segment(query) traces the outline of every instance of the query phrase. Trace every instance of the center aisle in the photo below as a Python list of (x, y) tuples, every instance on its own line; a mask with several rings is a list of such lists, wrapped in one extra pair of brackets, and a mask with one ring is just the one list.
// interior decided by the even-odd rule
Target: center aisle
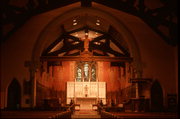
[(98, 113), (97, 111), (85, 110), (81, 110), (79, 111), (75, 111), (73, 115), (70, 117), (73, 119), (86, 118), (93, 118), (100, 119), (101, 117)]

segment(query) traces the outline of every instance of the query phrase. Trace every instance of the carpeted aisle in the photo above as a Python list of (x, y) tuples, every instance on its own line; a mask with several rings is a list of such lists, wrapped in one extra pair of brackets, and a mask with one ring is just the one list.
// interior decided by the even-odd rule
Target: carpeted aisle
[(86, 118), (86, 119), (91, 118), (93, 118), (100, 119), (101, 117), (98, 113), (97, 111), (86, 110), (83, 110), (79, 111), (75, 111), (73, 115), (70, 117), (73, 119)]

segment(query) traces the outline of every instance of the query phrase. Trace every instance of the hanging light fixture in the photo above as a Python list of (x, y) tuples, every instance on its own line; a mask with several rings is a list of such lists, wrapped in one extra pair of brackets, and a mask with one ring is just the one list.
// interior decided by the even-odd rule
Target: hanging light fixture
[(100, 24), (100, 20), (98, 18), (96, 21), (96, 25), (99, 26)]
[(77, 25), (77, 20), (75, 19), (73, 19), (73, 24), (74, 26)]

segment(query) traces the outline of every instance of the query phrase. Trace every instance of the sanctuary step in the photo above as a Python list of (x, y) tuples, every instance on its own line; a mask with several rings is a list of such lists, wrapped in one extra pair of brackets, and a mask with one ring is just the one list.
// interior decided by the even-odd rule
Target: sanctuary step
[(77, 119), (81, 118), (85, 119), (86, 117), (86, 119), (89, 118), (93, 118), (100, 119), (101, 117), (98, 113), (97, 111), (87, 110), (82, 110), (80, 111), (75, 111), (73, 115), (70, 117), (73, 119)]

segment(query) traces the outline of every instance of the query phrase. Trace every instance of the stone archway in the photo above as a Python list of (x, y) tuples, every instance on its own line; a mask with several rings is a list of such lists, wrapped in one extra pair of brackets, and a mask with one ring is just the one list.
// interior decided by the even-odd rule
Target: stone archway
[(21, 87), (18, 81), (16, 80), (18, 79), (13, 79), (9, 86), (8, 87), (8, 91), (7, 104), (7, 108), (11, 110), (16, 110), (20, 108), (21, 106)]
[(155, 112), (159, 112), (163, 111), (163, 91), (161, 86), (159, 82), (157, 81), (156, 81), (152, 84), (151, 91), (151, 111)]

